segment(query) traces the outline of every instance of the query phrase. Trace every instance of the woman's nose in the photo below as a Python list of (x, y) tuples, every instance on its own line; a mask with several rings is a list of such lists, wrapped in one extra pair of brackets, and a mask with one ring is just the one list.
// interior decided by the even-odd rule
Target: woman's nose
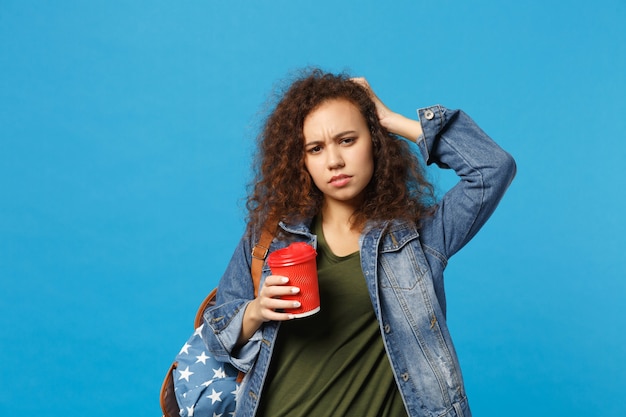
[(345, 164), (340, 151), (336, 149), (330, 148), (327, 153), (327, 164), (329, 169), (334, 169), (343, 167)]

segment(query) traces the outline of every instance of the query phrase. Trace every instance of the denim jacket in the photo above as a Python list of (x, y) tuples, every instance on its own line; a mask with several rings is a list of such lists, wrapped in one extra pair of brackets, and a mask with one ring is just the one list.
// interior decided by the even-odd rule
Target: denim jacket
[[(515, 175), (516, 169), (514, 160), (485, 134), (463, 111), (434, 106), (417, 111), (423, 132), (417, 143), (425, 161), (454, 170), (461, 179), (439, 202), (433, 215), (422, 221), (419, 229), (413, 224), (397, 221), (390, 221), (365, 228), (359, 240), (362, 269), (395, 379), (409, 416), (471, 417), (457, 356), (447, 326), (443, 274), (449, 258), (466, 244), (478, 231), (492, 213)], [(236, 348), (246, 306), (255, 296), (250, 274), (251, 252), (256, 236), (245, 236), (240, 242), (220, 282), (216, 306), (205, 310), (203, 336), (211, 353), (219, 360), (230, 363), (247, 374), (238, 393), (237, 417), (249, 417), (255, 415), (266, 378), (280, 322), (266, 322), (243, 347)], [(270, 251), (284, 247), (294, 241), (304, 241), (316, 246), (316, 236), (310, 232), (308, 222), (298, 224), (279, 224), (285, 234), (271, 243)], [(270, 273), (267, 263), (263, 269), (262, 280)]]

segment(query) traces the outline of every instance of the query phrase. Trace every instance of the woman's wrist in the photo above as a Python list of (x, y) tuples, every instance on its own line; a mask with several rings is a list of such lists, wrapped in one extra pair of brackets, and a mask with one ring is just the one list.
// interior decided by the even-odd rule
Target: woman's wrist
[(256, 299), (247, 304), (243, 318), (241, 333), (239, 336), (237, 345), (240, 346), (246, 343), (254, 334), (261, 326), (263, 323), (262, 317), (256, 312), (255, 305)]
[(408, 118), (398, 113), (393, 113), (381, 120), (381, 124), (390, 132), (403, 137), (414, 142), (422, 135), (422, 130), (420, 121)]

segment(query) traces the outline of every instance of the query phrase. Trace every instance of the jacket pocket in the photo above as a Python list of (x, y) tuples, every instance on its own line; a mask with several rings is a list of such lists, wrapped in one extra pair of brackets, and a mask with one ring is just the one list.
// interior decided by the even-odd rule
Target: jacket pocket
[(425, 257), (420, 244), (419, 237), (417, 233), (406, 235), (398, 235), (390, 232), (384, 237), (379, 258), (379, 285), (383, 288), (391, 288), (405, 290), (412, 290), (424, 276), (428, 269)]

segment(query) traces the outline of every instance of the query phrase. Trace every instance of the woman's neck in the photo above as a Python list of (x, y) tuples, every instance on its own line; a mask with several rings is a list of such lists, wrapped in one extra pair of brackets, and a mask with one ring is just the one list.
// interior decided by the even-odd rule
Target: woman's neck
[(339, 229), (351, 230), (353, 225), (353, 215), (356, 209), (353, 205), (334, 201), (324, 201), (321, 212), (323, 221), (324, 224)]
[(325, 239), (329, 247), (334, 254), (338, 256), (346, 256), (359, 250), (358, 242), (361, 231), (353, 227), (353, 216), (355, 209), (353, 206), (339, 203), (335, 204), (325, 202), (322, 208), (322, 227)]

